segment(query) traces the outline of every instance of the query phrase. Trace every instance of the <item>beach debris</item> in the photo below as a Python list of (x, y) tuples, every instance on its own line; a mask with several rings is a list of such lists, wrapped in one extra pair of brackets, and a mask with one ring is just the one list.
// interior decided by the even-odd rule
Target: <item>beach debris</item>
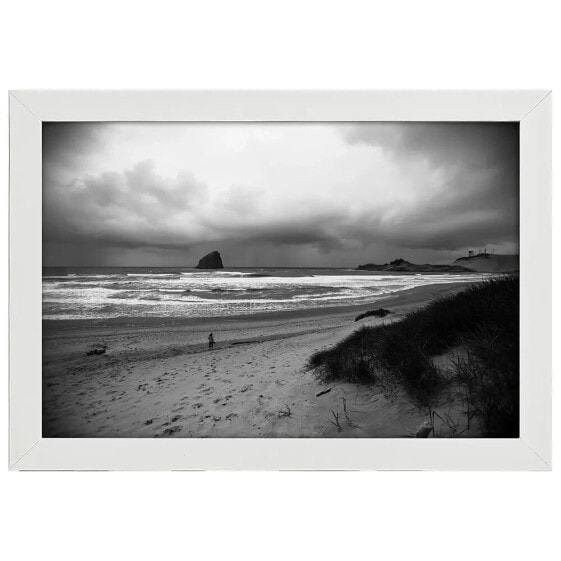
[(278, 412), (277, 416), (280, 418), (291, 417), (292, 415), (291, 409), (286, 403), (285, 406), (285, 410)]
[(316, 394), (316, 397), (319, 397), (326, 394), (330, 392), (332, 388), (327, 388), (329, 389), (320, 392)]
[(107, 345), (105, 344), (101, 344), (103, 345), (98, 345), (89, 349), (86, 353), (86, 355), (100, 355), (105, 353), (107, 349)]
[(383, 318), (387, 315), (392, 313), (389, 309), (380, 308), (379, 309), (368, 311), (362, 314), (361, 314), (355, 318), (355, 322), (371, 316), (379, 317)]
[(433, 423), (429, 421), (424, 421), (419, 427), (417, 430), (415, 434), (415, 438), (427, 438), (430, 434), (433, 431), (434, 427)]

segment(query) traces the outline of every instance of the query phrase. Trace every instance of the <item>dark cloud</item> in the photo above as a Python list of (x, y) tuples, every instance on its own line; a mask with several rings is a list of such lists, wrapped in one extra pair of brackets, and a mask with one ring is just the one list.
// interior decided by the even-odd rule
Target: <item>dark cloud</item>
[(188, 173), (182, 173), (174, 178), (164, 178), (157, 174), (152, 161), (139, 162), (133, 169), (122, 172), (106, 172), (98, 176), (89, 176), (66, 183), (51, 184), (44, 192), (43, 205), (43, 234), (45, 241), (66, 240), (70, 237), (85, 247), (100, 246), (129, 248), (134, 247), (157, 247), (166, 248), (191, 245), (199, 242), (198, 233), (194, 228), (191, 238), (185, 234), (190, 227), (179, 221), (182, 212), (189, 216), (196, 206), (207, 200), (208, 192), (207, 186)]
[(83, 157), (101, 147), (103, 143), (103, 130), (98, 123), (53, 123), (45, 122), (42, 126), (42, 143), (43, 165), (55, 168), (75, 169)]
[[(386, 185), (374, 170), (356, 179), (349, 168), (349, 184), (339, 179), (336, 197), (320, 183), (313, 191), (296, 188), (306, 168), (297, 168), (285, 190), (270, 191), (267, 175), (254, 185), (234, 181), (217, 191), (207, 178), (186, 170), (171, 176), (157, 172), (157, 160), (141, 160), (123, 169), (92, 173), (81, 171), (87, 158), (97, 162), (96, 169), (104, 169), (96, 154), (103, 150), (108, 137), (102, 124), (48, 124), (43, 125), (43, 231), (45, 264), (122, 264), (191, 264), (200, 254), (217, 248), (228, 255), (230, 265), (321, 265), (344, 266), (370, 261), (386, 261), (397, 256), (419, 261), (448, 261), (462, 250), (490, 245), (517, 250), (519, 189), (519, 125), (508, 123), (363, 123), (335, 126), (342, 148), (341, 165), (353, 166), (354, 149), (368, 150), (363, 159), (375, 161), (380, 152), (404, 177)], [(273, 173), (283, 168), (283, 153), (268, 153), (268, 159), (277, 163)], [(387, 192), (392, 196), (378, 198), (370, 194), (369, 184), (377, 185), (377, 195)], [(316, 166), (326, 165), (318, 155)]]
[(352, 144), (362, 143), (378, 147), (398, 158), (405, 156), (426, 158), (437, 166), (443, 165), (447, 167), (452, 165), (493, 167), (509, 164), (518, 157), (519, 123), (420, 123), (358, 123), (344, 128), (343, 133), (347, 141)]
[(413, 211), (385, 225), (379, 225), (379, 232), (386, 240), (396, 242), (408, 248), (422, 248), (455, 250), (472, 246), (517, 242), (519, 218), (519, 127), (517, 123), (410, 123), (406, 125), (391, 123), (360, 124), (343, 129), (345, 138), (351, 145), (367, 145), (381, 149), (398, 163), (403, 164), (413, 159), (424, 160), (431, 168), (442, 173), (445, 179), (443, 189), (430, 197), (424, 197)]

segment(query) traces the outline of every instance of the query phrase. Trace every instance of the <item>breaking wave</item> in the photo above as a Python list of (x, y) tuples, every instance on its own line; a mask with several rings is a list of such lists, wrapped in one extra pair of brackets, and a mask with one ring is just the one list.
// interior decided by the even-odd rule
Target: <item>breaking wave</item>
[(389, 275), (342, 269), (259, 269), (207, 271), (167, 267), (160, 269), (123, 269), (60, 270), (51, 268), (43, 275), (43, 318), (48, 319), (83, 319), (125, 317), (208, 317), (242, 315), (270, 311), (292, 310), (375, 302), (380, 297), (420, 285), (482, 279), (485, 275), (471, 274)]

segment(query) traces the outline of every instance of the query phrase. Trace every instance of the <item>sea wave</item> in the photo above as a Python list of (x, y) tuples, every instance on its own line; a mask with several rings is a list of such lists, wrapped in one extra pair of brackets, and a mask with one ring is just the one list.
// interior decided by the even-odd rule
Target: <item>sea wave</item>
[(204, 317), (227, 316), (282, 310), (292, 310), (363, 303), (371, 305), (382, 296), (426, 284), (455, 282), (469, 280), (480, 280), (483, 275), (398, 275), (362, 274), (355, 271), (306, 269), (259, 269), (235, 271), (203, 271), (166, 268), (161, 270), (139, 269), (111, 269), (102, 274), (103, 270), (93, 269), (88, 271), (71, 271), (60, 274), (57, 270), (49, 269), (43, 278), (43, 313), (45, 318), (60, 318), (141, 317), (145, 316), (166, 317)]
[(176, 273), (127, 273), (127, 277), (151, 278), (180, 278), (180, 274)]
[(159, 300), (161, 299), (159, 295), (151, 293), (145, 293), (138, 291), (125, 291), (117, 293), (108, 295), (107, 298), (110, 299), (117, 299), (126, 300), (130, 299), (145, 300)]
[(271, 277), (274, 275), (262, 273), (236, 272), (232, 271), (214, 270), (202, 270), (198, 271), (181, 272), (181, 276), (192, 277), (202, 277), (204, 278), (209, 277), (240, 278), (252, 278)]

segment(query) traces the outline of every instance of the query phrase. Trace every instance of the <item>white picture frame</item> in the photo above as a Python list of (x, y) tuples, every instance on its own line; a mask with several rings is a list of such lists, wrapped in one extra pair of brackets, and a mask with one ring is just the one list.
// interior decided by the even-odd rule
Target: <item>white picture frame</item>
[[(81, 91), (13, 91), (9, 93), (10, 129), (10, 315), (9, 464), (10, 470), (199, 470), (203, 469), (348, 470), (551, 470), (551, 92), (545, 91)], [(508, 439), (275, 439), (222, 439), (41, 438), (41, 379), (42, 145), (41, 134), (43, 121), (520, 121), (520, 235), (521, 321), (520, 438)]]

